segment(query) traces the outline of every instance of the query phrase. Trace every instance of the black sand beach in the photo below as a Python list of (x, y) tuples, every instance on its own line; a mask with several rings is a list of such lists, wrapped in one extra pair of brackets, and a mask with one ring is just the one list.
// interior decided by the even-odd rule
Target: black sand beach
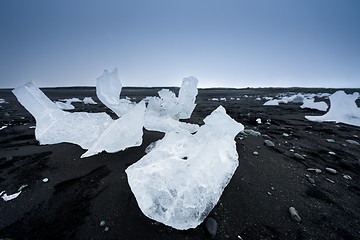
[[(263, 106), (265, 100), (257, 101), (257, 97), (272, 96), (282, 92), (334, 92), (334, 89), (208, 89), (198, 91), (197, 106), (188, 122), (202, 124), (202, 120), (218, 106), (223, 105), (229, 115), (248, 129), (259, 131), (263, 136), (244, 136), (239, 134), (236, 138), (240, 164), (218, 203), (209, 216), (216, 220), (219, 228), (214, 239), (359, 239), (360, 233), (360, 146), (348, 143), (348, 139), (360, 142), (360, 128), (343, 124), (311, 122), (305, 119), (304, 115), (323, 115), (320, 111), (300, 108), (298, 104), (293, 103), (277, 106)], [(0, 97), (7, 102), (0, 104), (0, 126), (8, 125), (0, 131), (0, 192), (4, 190), (9, 194), (15, 193), (23, 185), (27, 185), (16, 199), (6, 202), (0, 199), (0, 238), (5, 239), (211, 239), (203, 225), (191, 230), (179, 231), (149, 219), (140, 210), (128, 184), (125, 169), (143, 156), (146, 147), (152, 142), (162, 138), (164, 134), (144, 130), (143, 144), (114, 154), (102, 153), (88, 158), (80, 159), (85, 150), (74, 144), (65, 143), (50, 145), (39, 145), (34, 136), (35, 119), (20, 104), (10, 90), (0, 90)], [(58, 89), (44, 89), (45, 94), (52, 100), (76, 97), (82, 99), (90, 96), (99, 104), (89, 105), (74, 103), (75, 111), (106, 112), (115, 117), (96, 97), (95, 88), (62, 88)], [(155, 96), (159, 89), (124, 88), (120, 96), (129, 96), (133, 101), (139, 101), (147, 96)], [(296, 207), (302, 222), (292, 219), (288, 207)], [(264, 140), (271, 140), (275, 147), (264, 146)], [(334, 174), (325, 171), (326, 166), (334, 169), (338, 172)], [(295, 153), (307, 156), (303, 159), (294, 158)], [(308, 168), (322, 169), (321, 173), (311, 172)], [(208, 100), (225, 97), (226, 101)], [(262, 124), (257, 123), (256, 118), (261, 118)], [(349, 175), (352, 179), (345, 179), (343, 175)], [(335, 142), (329, 142), (325, 140), (334, 138)], [(100, 226), (100, 221), (105, 221), (105, 226)], [(49, 178), (45, 184), (43, 178)]]

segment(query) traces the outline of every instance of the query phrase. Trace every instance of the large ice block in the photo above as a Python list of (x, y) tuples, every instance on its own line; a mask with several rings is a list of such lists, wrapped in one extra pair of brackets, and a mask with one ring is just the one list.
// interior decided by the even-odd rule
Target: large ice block
[(135, 146), (139, 146), (142, 144), (143, 128), (144, 124), (145, 102), (141, 101), (138, 105), (120, 118), (111, 123), (88, 150), (88, 151), (81, 156), (82, 158), (91, 156), (103, 151), (111, 153), (121, 151), (127, 148)]
[(28, 82), (23, 86), (14, 89), (13, 92), (21, 104), (34, 116), (36, 123), (35, 135), (40, 144), (52, 144), (64, 142), (74, 143), (79, 145), (84, 149), (91, 147), (96, 140), (113, 121), (110, 116), (105, 113), (93, 113), (77, 112), (73, 113), (65, 112), (60, 109), (32, 82)]
[(116, 67), (112, 72), (105, 70), (103, 74), (99, 77), (97, 79), (96, 92), (97, 96), (102, 103), (114, 112), (114, 113), (120, 117), (124, 115), (134, 107), (135, 107), (135, 103), (132, 102), (126, 99), (120, 99), (120, 95), (122, 87), (121, 81), (118, 76), (118, 71)]
[(321, 111), (326, 111), (328, 108), (328, 106), (325, 101), (315, 102), (315, 99), (313, 98), (307, 99), (309, 98), (304, 98), (303, 103), (300, 107), (302, 108), (306, 108), (315, 109)]
[(347, 124), (356, 126), (360, 126), (360, 109), (357, 105), (355, 101), (359, 98), (359, 93), (355, 92), (352, 94), (347, 94), (342, 90), (336, 92), (329, 97), (330, 101), (330, 107), (329, 111), (325, 114), (321, 116), (305, 116), (305, 118), (312, 121), (323, 122), (339, 122)]
[(234, 139), (235, 135), (244, 129), (243, 125), (237, 122), (227, 115), (224, 108), (221, 106), (204, 119), (205, 124), (195, 134), (191, 134), (187, 131), (183, 130), (166, 133), (164, 138), (158, 141), (147, 155), (126, 169), (129, 184), (141, 210), (146, 216), (152, 219), (178, 229), (185, 229), (194, 228), (202, 222), (217, 203), (224, 189), (232, 177), (238, 165), (238, 156)]

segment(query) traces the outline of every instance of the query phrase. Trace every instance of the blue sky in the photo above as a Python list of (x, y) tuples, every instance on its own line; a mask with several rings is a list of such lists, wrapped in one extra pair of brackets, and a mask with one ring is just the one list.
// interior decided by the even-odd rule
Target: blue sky
[(30, 80), (34, 81), (40, 86), (95, 86), (97, 77), (106, 69), (111, 70), (118, 66), (120, 77), (124, 86), (180, 86), (183, 77), (194, 76), (198, 78), (200, 87), (224, 86), (229, 87), (301, 86), (320, 87), (360, 87), (360, 0), (249, 0), (225, 1), (184, 0), (180, 1), (170, 0), (139, 1), (91, 0), (84, 1), (70, 0), (55, 1), (43, 0), (1, 0), (0, 8), (0, 88), (19, 86)]

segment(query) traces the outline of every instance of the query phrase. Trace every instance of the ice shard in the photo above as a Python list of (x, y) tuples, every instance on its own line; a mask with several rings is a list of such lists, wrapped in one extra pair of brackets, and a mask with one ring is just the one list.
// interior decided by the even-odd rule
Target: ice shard
[(189, 77), (183, 79), (182, 85), (179, 91), (178, 99), (180, 111), (179, 112), (179, 119), (186, 119), (190, 118), (193, 111), (196, 105), (195, 102), (198, 91), (197, 87), (198, 81), (195, 77)]
[(103, 74), (99, 77), (97, 79), (96, 92), (97, 96), (102, 103), (114, 112), (117, 116), (121, 117), (133, 108), (136, 105), (130, 101), (126, 99), (120, 99), (120, 95), (122, 87), (121, 81), (118, 76), (118, 71), (116, 67), (112, 72), (105, 70)]
[(91, 113), (79, 112), (71, 113), (63, 111), (56, 106), (33, 82), (29, 82), (24, 85), (13, 90), (14, 95), (15, 95), (20, 103), (34, 116), (36, 123), (35, 135), (40, 144), (52, 144), (64, 142), (74, 143), (80, 146), (84, 149), (87, 149), (92, 146), (97, 139), (113, 121), (110, 116), (105, 113)]
[(140, 146), (142, 143), (143, 128), (144, 124), (145, 102), (141, 101), (138, 105), (120, 118), (111, 123), (95, 142), (88, 150), (88, 151), (81, 156), (82, 158), (91, 156), (103, 151), (111, 153), (121, 151), (127, 148), (135, 146)]
[(321, 116), (305, 116), (305, 118), (312, 121), (323, 122), (339, 122), (347, 124), (356, 126), (360, 126), (360, 108), (357, 106), (356, 101), (359, 97), (359, 93), (355, 92), (352, 94), (347, 94), (342, 90), (336, 92), (329, 97), (330, 101), (330, 107), (329, 111), (325, 114)]
[(328, 105), (323, 101), (317, 102), (316, 103), (314, 98), (307, 99), (309, 98), (304, 98), (303, 103), (300, 107), (303, 108), (315, 109), (321, 111), (326, 111), (328, 109)]
[(224, 189), (232, 177), (238, 165), (238, 156), (234, 139), (237, 133), (243, 130), (244, 126), (227, 115), (225, 109), (221, 106), (204, 119), (205, 124), (195, 134), (191, 134), (187, 131), (183, 130), (166, 133), (164, 138), (153, 144), (153, 148), (141, 159), (126, 169), (129, 184), (141, 210), (147, 217), (177, 229), (184, 229), (195, 228), (203, 221), (217, 203)]

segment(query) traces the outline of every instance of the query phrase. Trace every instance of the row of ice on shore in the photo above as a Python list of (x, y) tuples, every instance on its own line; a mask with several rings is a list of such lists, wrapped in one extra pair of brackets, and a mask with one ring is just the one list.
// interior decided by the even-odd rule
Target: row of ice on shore
[(328, 97), (330, 101), (330, 109), (324, 101), (315, 102), (315, 95), (310, 97), (299, 93), (291, 96), (284, 96), (280, 98), (276, 99), (271, 99), (264, 103), (265, 106), (275, 105), (279, 105), (281, 103), (288, 103), (292, 102), (297, 103), (302, 103), (301, 108), (307, 108), (316, 109), (322, 111), (327, 111), (324, 115), (320, 116), (305, 116), (305, 118), (311, 121), (322, 122), (330, 122), (343, 123), (356, 126), (360, 126), (360, 108), (357, 106), (356, 101), (359, 97), (359, 93), (355, 92), (352, 94), (346, 94), (344, 91), (340, 90), (330, 95), (321, 95), (324, 97)]
[(148, 97), (136, 104), (127, 99), (120, 99), (121, 85), (116, 69), (112, 72), (105, 71), (97, 80), (96, 92), (100, 101), (114, 112), (120, 118), (113, 120), (107, 113), (67, 112), (62, 110), (45, 95), (34, 83), (30, 82), (13, 90), (18, 100), (36, 119), (35, 137), (42, 144), (51, 144), (63, 142), (75, 143), (87, 150), (81, 157), (88, 157), (103, 151), (110, 152), (116, 152), (142, 144), (143, 129), (165, 132), (164, 138), (154, 143), (148, 149), (147, 154), (138, 161), (126, 169), (129, 184), (142, 212), (150, 218), (178, 229), (195, 228), (204, 220), (216, 204), (238, 166), (238, 156), (234, 139), (238, 132), (243, 130), (244, 126), (227, 115), (225, 110), (221, 105), (204, 119), (205, 124), (201, 126), (178, 121), (190, 117), (195, 107), (195, 100), (197, 93), (197, 79), (193, 77), (184, 79), (177, 98), (172, 91), (165, 89), (159, 91), (159, 97)]

